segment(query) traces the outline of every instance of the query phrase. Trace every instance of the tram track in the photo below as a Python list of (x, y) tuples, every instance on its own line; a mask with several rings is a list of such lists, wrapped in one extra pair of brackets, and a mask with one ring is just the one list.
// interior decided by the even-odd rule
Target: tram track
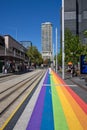
[[(18, 77), (20, 77), (27, 74), (25, 73), (27, 72), (21, 74), (22, 73), (9, 73), (4, 75), (3, 73), (3, 76), (0, 77), (0, 83), (6, 82), (10, 80), (14, 79)], [(26, 73), (30, 73), (33, 71), (29, 71), (29, 72)]]
[(31, 81), (33, 79), (34, 81), (33, 77), (34, 79), (37, 74), (33, 75), (32, 76), (32, 77), (27, 78), (22, 81), (21, 81), (18, 83), (10, 87), (8, 88), (10, 89), (7, 89), (2, 92), (1, 93), (0, 98), (0, 102), (1, 102), (6, 98), (7, 98), (15, 92), (20, 89), (27, 83)]
[[(9, 80), (8, 80), (5, 82), (0, 83), (0, 95), (11, 88), (25, 80), (31, 77), (36, 73), (38, 73), (42, 70), (36, 70), (30, 73), (23, 74), (19, 76), (16, 76), (16, 78), (12, 78), (11, 81), (9, 77)], [(3, 87), (2, 88), (2, 86), (3, 86)]]
[(13, 79), (19, 77), (19, 75), (14, 75), (12, 74), (4, 77), (0, 77), (0, 83), (2, 83)]
[[(11, 90), (12, 89), (16, 86), (19, 85), (25, 81), (26, 84), (27, 79), (29, 82), (32, 78), (36, 77), (34, 76), (38, 74), (34, 74), (30, 76), (31, 77), (26, 78), (19, 82), (13, 85), (8, 88), (5, 89), (0, 92), (0, 94), (2, 94), (8, 91), (9, 91), (9, 88)], [(2, 99), (2, 95), (0, 95), (0, 102)], [(39, 75), (39, 72), (38, 73)]]
[[(0, 109), (0, 114), (1, 116), (7, 111), (9, 107), (11, 107), (14, 103), (15, 102), (19, 99), (18, 98), (24, 95), (26, 95), (26, 93), (30, 91), (32, 89), (34, 89), (35, 83), (39, 82), (43, 76), (44, 75), (44, 71), (40, 71), (42, 72), (37, 73), (31, 77), (28, 78), (18, 84), (15, 85), (16, 88), (14, 89), (14, 87), (10, 87), (10, 89), (5, 90), (2, 94), (1, 96), (0, 94), (0, 99), (1, 97), (0, 102), (1, 102), (0, 105), (1, 106)], [(13, 90), (11, 90), (12, 88)]]

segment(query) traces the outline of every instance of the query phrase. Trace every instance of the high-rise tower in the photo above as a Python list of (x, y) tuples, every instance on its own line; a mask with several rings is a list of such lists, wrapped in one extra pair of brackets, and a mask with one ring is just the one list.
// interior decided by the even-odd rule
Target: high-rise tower
[(44, 22), (46, 23), (42, 23), (41, 28), (41, 38), (42, 42), (41, 40), (42, 44), (42, 56), (44, 60), (49, 59), (52, 61), (52, 23), (48, 22)]
[(65, 30), (67, 27), (74, 35), (78, 35), (80, 38), (82, 42), (82, 43), (86, 43), (87, 45), (87, 39), (84, 35), (84, 33), (87, 29), (87, 0), (64, 0), (64, 16), (65, 14), (64, 19)]

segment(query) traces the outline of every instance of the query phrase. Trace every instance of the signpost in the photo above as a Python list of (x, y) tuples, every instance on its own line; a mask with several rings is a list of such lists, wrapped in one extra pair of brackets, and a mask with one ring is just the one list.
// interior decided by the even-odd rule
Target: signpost
[(80, 60), (80, 73), (83, 74), (87, 74), (87, 55), (81, 55)]

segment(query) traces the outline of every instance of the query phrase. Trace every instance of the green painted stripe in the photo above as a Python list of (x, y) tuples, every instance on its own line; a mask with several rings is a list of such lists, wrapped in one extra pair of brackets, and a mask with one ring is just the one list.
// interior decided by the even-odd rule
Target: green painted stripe
[[(55, 130), (69, 130), (66, 119), (65, 118), (65, 117), (62, 107), (59, 97), (56, 91), (56, 87), (55, 86), (51, 86), (52, 91), (52, 95), (53, 109), (54, 122), (54, 126)], [(51, 84), (55, 83), (54, 82), (52, 78), (52, 75), (51, 77)]]

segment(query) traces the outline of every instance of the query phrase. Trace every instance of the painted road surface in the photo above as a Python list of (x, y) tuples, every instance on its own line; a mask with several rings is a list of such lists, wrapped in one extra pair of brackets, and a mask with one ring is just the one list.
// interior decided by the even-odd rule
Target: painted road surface
[(87, 130), (87, 105), (71, 88), (55, 73), (52, 69), (50, 73), (49, 70), (47, 73), (40, 92), (36, 103), (30, 119), (27, 126), (26, 130)]

